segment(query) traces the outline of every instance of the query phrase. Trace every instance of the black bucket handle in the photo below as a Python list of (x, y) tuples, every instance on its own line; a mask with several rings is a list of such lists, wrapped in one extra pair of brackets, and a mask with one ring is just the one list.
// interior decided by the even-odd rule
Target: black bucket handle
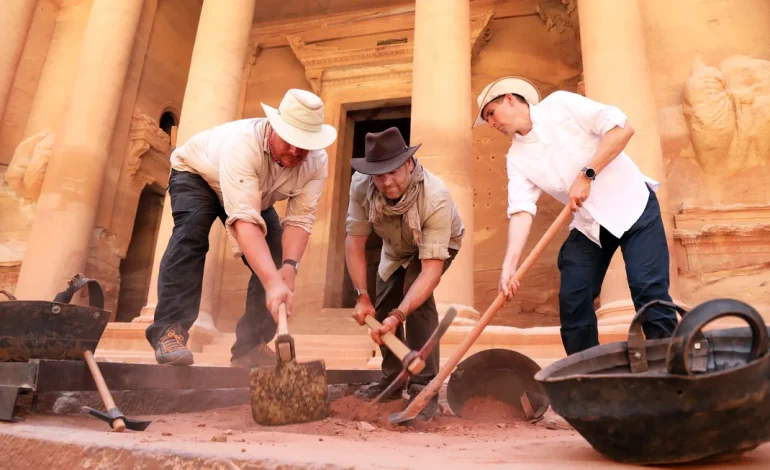
[(4, 294), (10, 301), (15, 301), (17, 300), (15, 296), (9, 292), (5, 290), (0, 289), (0, 294)]
[(80, 290), (83, 286), (88, 285), (89, 306), (104, 310), (104, 297), (102, 289), (100, 285), (96, 280), (88, 278), (81, 274), (76, 274), (68, 283), (68, 287), (63, 291), (58, 293), (54, 298), (53, 302), (68, 304), (76, 292)]
[(751, 362), (768, 354), (768, 331), (763, 318), (754, 308), (743, 302), (732, 299), (715, 299), (700, 304), (687, 313), (677, 327), (669, 344), (666, 362), (669, 374), (689, 375), (691, 373), (688, 352), (694, 337), (701, 333), (701, 329), (707, 324), (719, 318), (726, 317), (737, 317), (746, 321), (752, 331), (752, 343), (747, 362)]
[(683, 319), (688, 310), (672, 302), (663, 300), (652, 300), (641, 307), (635, 315), (629, 327), (629, 333), (627, 342), (629, 363), (632, 373), (637, 373), (646, 372), (648, 368), (646, 345), (646, 338), (643, 332), (642, 324), (646, 318), (646, 314), (650, 307), (657, 305), (662, 305), (674, 309)]

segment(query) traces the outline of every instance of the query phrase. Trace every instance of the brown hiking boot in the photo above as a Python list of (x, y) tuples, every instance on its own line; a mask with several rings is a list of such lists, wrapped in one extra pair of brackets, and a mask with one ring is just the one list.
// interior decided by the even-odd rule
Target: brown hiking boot
[(253, 368), (263, 366), (275, 366), (277, 363), (277, 356), (266, 344), (262, 344), (251, 349), (248, 353), (231, 359), (231, 366), (238, 367)]
[(182, 329), (180, 325), (171, 325), (155, 345), (155, 354), (156, 360), (159, 364), (188, 366), (193, 364), (194, 361), (192, 352), (186, 348), (186, 341), (182, 333)]

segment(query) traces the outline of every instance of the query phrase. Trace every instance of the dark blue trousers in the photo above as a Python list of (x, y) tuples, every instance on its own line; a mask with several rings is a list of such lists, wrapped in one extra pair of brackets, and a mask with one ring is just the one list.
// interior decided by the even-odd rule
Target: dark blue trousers
[[(571, 230), (558, 255), (558, 265), (561, 281), (559, 298), (562, 342), (568, 355), (599, 345), (596, 313), (594, 309), (594, 301), (600, 294), (602, 284), (611, 259), (619, 246), (622, 252), (628, 281), (635, 309), (652, 300), (672, 301), (669, 292), (669, 253), (658, 201), (654, 192), (649, 189), (649, 198), (645, 209), (634, 225), (619, 239), (602, 227), (600, 231), (601, 248), (576, 229)], [(668, 307), (657, 306), (647, 313), (643, 328), (647, 339), (665, 338), (672, 334), (677, 324), (676, 312)]]

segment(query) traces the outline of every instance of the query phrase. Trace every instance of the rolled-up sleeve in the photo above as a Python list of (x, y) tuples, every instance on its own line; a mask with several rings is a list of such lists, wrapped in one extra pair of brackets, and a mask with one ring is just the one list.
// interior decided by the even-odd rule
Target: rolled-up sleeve
[(579, 94), (562, 91), (553, 92), (554, 97), (560, 102), (579, 126), (585, 131), (600, 135), (603, 135), (614, 127), (624, 127), (628, 117), (617, 107), (597, 102)]
[(254, 165), (253, 150), (246, 144), (233, 143), (222, 147), (219, 159), (219, 173), (224, 209), (228, 216), (225, 223), (227, 234), (235, 257), (240, 257), (242, 253), (236, 239), (233, 224), (238, 220), (243, 220), (257, 225), (263, 234), (267, 233), (266, 225), (261, 215), (261, 197), (260, 182)]
[(435, 202), (435, 208), (431, 215), (426, 218), (422, 228), (422, 240), (418, 247), (419, 253), (419, 259), (432, 259), (445, 260), (450, 257), (448, 249), (451, 236), (452, 221), (457, 211), (456, 205), (454, 204), (450, 194), (447, 191), (443, 196)]
[(362, 201), (365, 195), (366, 182), (362, 180), (362, 175), (358, 174), (353, 176), (350, 189), (348, 209), (346, 217), (346, 234), (354, 236), (366, 236), (370, 234), (372, 230), (372, 225), (368, 219), (368, 215), (364, 209)]
[(328, 175), (328, 170), (327, 161), (324, 157), (323, 163), (313, 177), (306, 182), (297, 195), (289, 198), (285, 215), (281, 220), (281, 226), (290, 225), (299, 227), (312, 234), (312, 228), (315, 221), (315, 216), (322, 191)]
[(536, 204), (542, 192), (542, 190), (524, 176), (521, 173), (515, 166), (509, 163), (507, 168), (508, 180), (508, 205), (507, 214), (508, 218), (519, 212), (528, 212), (534, 217), (536, 214), (537, 208)]

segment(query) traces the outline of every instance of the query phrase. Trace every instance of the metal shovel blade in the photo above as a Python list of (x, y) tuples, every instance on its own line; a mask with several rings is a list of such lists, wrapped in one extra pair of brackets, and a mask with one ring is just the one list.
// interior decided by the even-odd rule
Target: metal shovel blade
[(142, 420), (137, 420), (125, 417), (118, 408), (112, 408), (106, 413), (97, 410), (89, 407), (82, 407), (87, 410), (89, 414), (110, 424), (111, 428), (115, 420), (122, 418), (125, 424), (127, 429), (135, 431), (143, 431), (150, 425), (152, 421)]
[(294, 360), (286, 362), (280, 362), (275, 366), (267, 366), (252, 368), (250, 372), (250, 390), (252, 414), (254, 421), (261, 425), (283, 425), (308, 422), (325, 419), (330, 412), (325, 364), (323, 360), (299, 363)]

